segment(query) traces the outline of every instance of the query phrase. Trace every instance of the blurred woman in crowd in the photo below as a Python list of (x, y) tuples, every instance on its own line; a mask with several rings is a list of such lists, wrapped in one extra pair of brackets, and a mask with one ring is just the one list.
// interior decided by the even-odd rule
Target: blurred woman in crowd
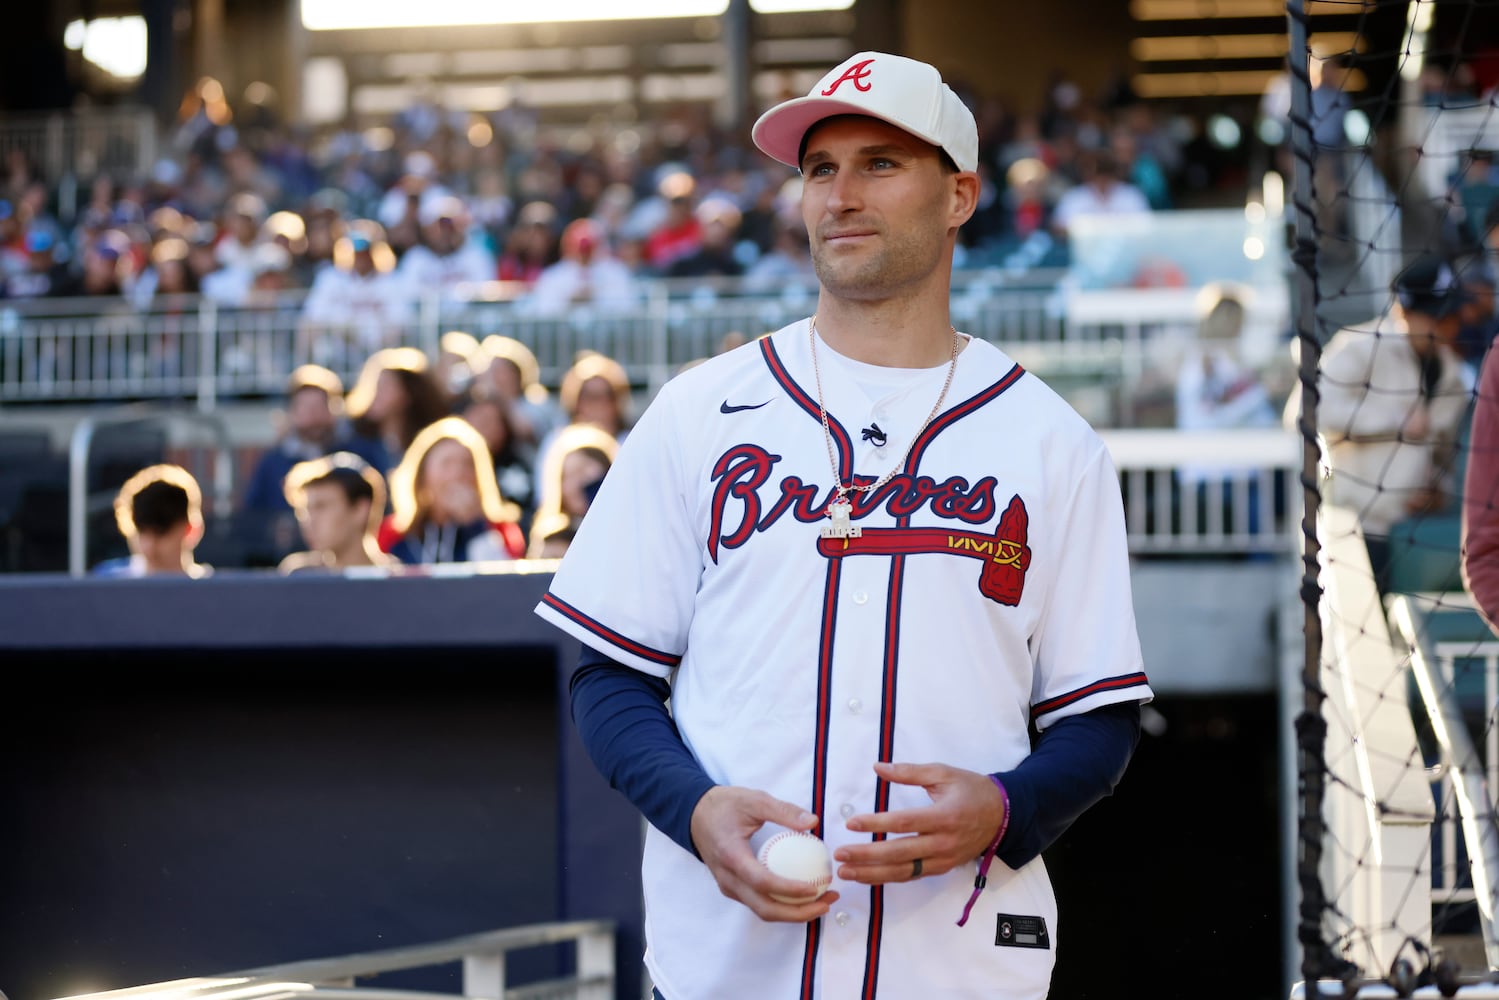
[(518, 524), (519, 509), (500, 494), (484, 438), (470, 425), (458, 417), (444, 417), (420, 431), (389, 478), (393, 511), (381, 529), (381, 548), (408, 565), (516, 559), (525, 555), (525, 537)]
[(474, 361), (476, 384), (480, 384), (510, 405), (510, 424), (517, 438), (524, 444), (534, 449), (544, 437), (566, 422), (563, 412), (539, 377), (539, 364), (533, 352), (520, 341), (501, 335), (490, 335), (482, 341), (483, 354)]
[(479, 387), (465, 397), (460, 416), (481, 434), (485, 441), (494, 466), (495, 476), (503, 496), (515, 503), (521, 510), (520, 522), (523, 528), (528, 528), (534, 509), (534, 449), (517, 439), (511, 425), (512, 408), (495, 394)]
[(385, 471), (406, 452), (421, 430), (448, 413), (448, 397), (430, 369), (425, 355), (415, 348), (401, 347), (377, 351), (369, 357), (346, 401), (346, 409), (358, 435), (382, 445), (388, 458)]
[(541, 503), (533, 521), (527, 553), (529, 558), (560, 558), (575, 535), (601, 483), (617, 457), (618, 443), (613, 436), (592, 425), (575, 423), (559, 432), (544, 464), (541, 481)]

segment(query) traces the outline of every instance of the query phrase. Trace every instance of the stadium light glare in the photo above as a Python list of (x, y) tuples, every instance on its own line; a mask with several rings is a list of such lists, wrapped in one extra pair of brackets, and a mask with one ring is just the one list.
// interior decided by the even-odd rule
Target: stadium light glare
[(528, 4), (507, 0), (425, 0), (417, 5), (405, 0), (301, 0), (302, 23), (309, 30), (351, 30), (512, 24), (718, 16), (726, 12), (728, 0), (641, 0), (624, 5), (614, 0), (553, 0), (544, 4)]
[(64, 46), (70, 50), (81, 51), (85, 59), (119, 79), (132, 80), (143, 76), (147, 63), (147, 30), (144, 17), (137, 15), (71, 21), (64, 28)]

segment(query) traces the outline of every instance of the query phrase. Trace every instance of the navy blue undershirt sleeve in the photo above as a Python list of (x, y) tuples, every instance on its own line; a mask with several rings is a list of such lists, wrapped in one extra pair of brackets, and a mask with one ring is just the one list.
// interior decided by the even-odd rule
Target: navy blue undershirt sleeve
[[(685, 849), (695, 854), (690, 827), (692, 813), (701, 797), (715, 784), (688, 750), (668, 710), (669, 683), (616, 662), (585, 644), (570, 685), (571, 713), (588, 754), (610, 785), (628, 798), (652, 824)], [(1140, 704), (1131, 702), (1104, 707), (1060, 720), (1039, 735), (1033, 753), (1015, 769), (997, 774), (1010, 801), (1010, 821), (997, 857), (1016, 870), (1048, 848), (1088, 808), (1112, 792), (1136, 747), (1140, 731)]]
[(1031, 754), (1014, 769), (996, 774), (1010, 799), (1010, 822), (996, 855), (1010, 868), (1017, 870), (1046, 850), (1090, 807), (1113, 792), (1137, 746), (1140, 733), (1140, 705), (1136, 701), (1105, 706), (1060, 720), (1041, 733)]
[(690, 819), (699, 800), (715, 784), (686, 746), (668, 710), (669, 683), (616, 662), (585, 644), (570, 683), (571, 712), (586, 751), (609, 785), (626, 796), (653, 825), (690, 853), (697, 854), (691, 839)]

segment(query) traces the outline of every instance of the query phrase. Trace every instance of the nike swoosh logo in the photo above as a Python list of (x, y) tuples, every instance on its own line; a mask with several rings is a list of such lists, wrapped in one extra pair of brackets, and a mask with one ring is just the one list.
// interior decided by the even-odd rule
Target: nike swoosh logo
[(758, 404), (742, 405), (737, 405), (731, 406), (726, 400), (721, 403), (720, 412), (724, 414), (728, 414), (743, 411), (757, 409), (769, 404), (770, 400)]

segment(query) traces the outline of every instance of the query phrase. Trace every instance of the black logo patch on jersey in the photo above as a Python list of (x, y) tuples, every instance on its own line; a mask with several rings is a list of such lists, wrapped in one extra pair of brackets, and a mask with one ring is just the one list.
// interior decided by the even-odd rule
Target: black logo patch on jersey
[(739, 405), (731, 405), (726, 399), (721, 403), (720, 412), (724, 414), (729, 414), (742, 411), (758, 409), (768, 404), (772, 400), (767, 400), (759, 404)]
[(1037, 916), (1024, 916), (1001, 913), (997, 915), (997, 921), (995, 945), (1001, 947), (1035, 948), (1050, 950), (1050, 941), (1044, 917)]

